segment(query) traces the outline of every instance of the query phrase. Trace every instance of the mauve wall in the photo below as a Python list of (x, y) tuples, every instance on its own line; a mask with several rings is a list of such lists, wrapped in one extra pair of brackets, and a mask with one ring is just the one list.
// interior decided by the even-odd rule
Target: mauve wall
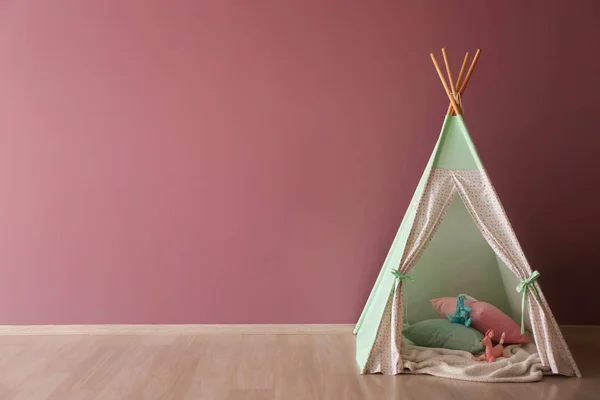
[(465, 99), (465, 111), (472, 136), (534, 268), (542, 272), (541, 283), (560, 323), (600, 323), (600, 314), (583, 308), (597, 300), (598, 260), (600, 113), (599, 2), (503, 1), (254, 1), (12, 1), (0, 2), (0, 324), (157, 323), (352, 323), (357, 319), (440, 130), (447, 101), (428, 55), (446, 45), (456, 70), (465, 51), (484, 50)]

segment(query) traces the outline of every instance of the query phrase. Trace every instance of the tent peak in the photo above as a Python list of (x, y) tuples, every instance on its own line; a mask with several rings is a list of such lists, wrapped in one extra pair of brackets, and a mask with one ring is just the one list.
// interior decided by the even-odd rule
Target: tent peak
[(442, 48), (442, 53), (446, 70), (448, 77), (449, 86), (433, 53), (429, 54), (443, 86), (450, 101), (450, 105), (447, 112), (448, 115), (462, 115), (463, 113), (461, 102), (462, 102), (461, 98), (470, 79), (481, 53), (481, 49), (477, 49), (470, 66), (463, 80), (463, 76), (469, 56), (468, 52), (466, 53), (458, 76), (456, 80), (453, 80), (448, 58), (445, 48)]

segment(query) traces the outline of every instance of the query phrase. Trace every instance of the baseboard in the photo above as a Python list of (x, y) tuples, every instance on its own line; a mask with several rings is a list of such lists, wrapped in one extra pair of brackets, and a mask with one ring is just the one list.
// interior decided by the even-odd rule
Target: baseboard
[(560, 325), (560, 328), (563, 329), (572, 329), (576, 330), (579, 329), (600, 329), (600, 325)]
[[(355, 324), (121, 324), (115, 325), (0, 325), (0, 336), (31, 335), (191, 335), (214, 334), (236, 334), (240, 335), (259, 334), (275, 334), (279, 335), (294, 334), (352, 334)], [(576, 332), (600, 329), (600, 326), (588, 325), (560, 325), (561, 329), (565, 334)]]
[(355, 324), (220, 324), (132, 324), (130, 325), (0, 325), (0, 335), (6, 336), (15, 335), (139, 335), (143, 334), (162, 335), (190, 335), (213, 334), (277, 334), (281, 335), (288, 334), (341, 334), (352, 333)]
[(575, 334), (577, 334), (583, 332), (597, 332), (597, 334), (600, 334), (600, 325), (560, 325), (559, 327), (564, 335)]

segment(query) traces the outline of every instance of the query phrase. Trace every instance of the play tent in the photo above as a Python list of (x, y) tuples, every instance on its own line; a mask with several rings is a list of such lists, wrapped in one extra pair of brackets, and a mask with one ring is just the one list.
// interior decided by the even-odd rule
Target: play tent
[[(427, 299), (437, 296), (450, 296), (466, 292), (494, 304), (525, 326), (532, 342), (537, 348), (540, 362), (550, 373), (581, 377), (580, 373), (537, 280), (539, 273), (530, 267), (498, 197), (473, 144), (463, 117), (461, 99), (480, 54), (478, 49), (467, 71), (468, 53), (465, 57), (457, 81), (453, 80), (446, 52), (442, 50), (449, 81), (444, 76), (433, 53), (431, 57), (451, 104), (443, 123), (441, 132), (354, 331), (356, 335), (356, 359), (362, 374), (372, 373), (399, 374), (407, 371), (402, 356), (403, 337), (402, 330), (405, 323), (414, 323), (434, 316)], [(458, 281), (460, 287), (453, 287)]]

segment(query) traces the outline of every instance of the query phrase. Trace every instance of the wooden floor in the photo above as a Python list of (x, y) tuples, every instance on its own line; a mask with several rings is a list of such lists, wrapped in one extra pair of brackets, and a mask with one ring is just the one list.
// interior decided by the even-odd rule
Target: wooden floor
[(491, 384), (469, 383), (427, 376), (403, 376), (359, 375), (354, 360), (354, 336), (350, 334), (290, 335), (204, 335), (170, 336), (166, 335), (108, 336), (0, 336), (0, 399), (55, 400), (125, 399), (238, 400), (272, 399), (291, 400), (329, 399), (336, 400), (371, 399), (470, 399), (477, 400), (512, 399), (600, 399), (600, 347), (595, 340), (600, 339), (600, 329), (565, 329), (565, 334), (585, 378), (546, 377), (542, 382), (523, 384)]

